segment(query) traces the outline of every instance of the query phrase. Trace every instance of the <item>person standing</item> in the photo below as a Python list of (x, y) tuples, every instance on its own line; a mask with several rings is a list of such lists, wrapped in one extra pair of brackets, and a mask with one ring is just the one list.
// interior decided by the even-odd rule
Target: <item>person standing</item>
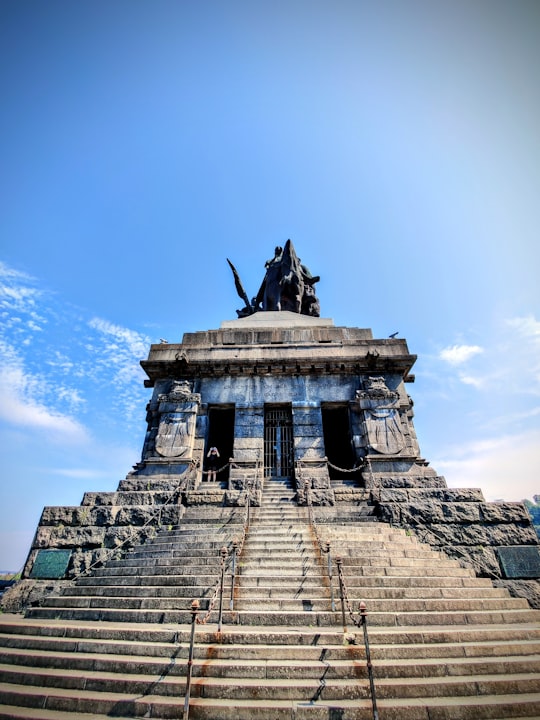
[(216, 446), (211, 446), (207, 454), (207, 461), (208, 481), (216, 482), (216, 480), (220, 454)]

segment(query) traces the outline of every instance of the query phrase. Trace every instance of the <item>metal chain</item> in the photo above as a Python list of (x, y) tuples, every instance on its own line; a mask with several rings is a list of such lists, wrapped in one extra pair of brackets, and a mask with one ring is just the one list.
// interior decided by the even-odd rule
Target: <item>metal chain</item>
[(318, 526), (315, 520), (311, 495), (311, 489), (309, 485), (309, 481), (305, 481), (306, 499), (307, 504), (309, 521), (313, 528), (319, 546), (322, 553), (327, 553), (330, 544), (321, 537)]
[(244, 520), (243, 525), (242, 536), (240, 540), (237, 545), (236, 553), (238, 558), (242, 551), (243, 547), (247, 534), (249, 526), (248, 522), (250, 510), (250, 492), (251, 488), (248, 484), (245, 488), (245, 494), (248, 496), (244, 512)]
[(196, 623), (202, 625), (207, 623), (214, 608), (217, 599), (219, 595), (220, 588), (221, 582), (221, 577), (224, 568), (227, 555), (221, 553), (220, 570), (220, 575), (217, 580), (215, 585), (214, 592), (205, 615), (201, 620), (198, 616), (196, 619)]
[(347, 608), (348, 613), (352, 621), (355, 626), (360, 627), (361, 623), (361, 619), (357, 620), (354, 616), (354, 612), (349, 598), (347, 589), (343, 574), (342, 563), (338, 561), (337, 565), (339, 578), (343, 589), (344, 600)]
[(329, 461), (327, 461), (328, 466), (340, 472), (349, 473), (357, 472), (357, 471), (363, 467), (364, 463), (363, 461), (361, 464), (350, 469), (341, 468), (335, 465)]
[(225, 465), (220, 468), (216, 470), (203, 470), (201, 474), (206, 475), (212, 473), (220, 473), (222, 472), (230, 466), (228, 465), (232, 465), (231, 463), (227, 462)]

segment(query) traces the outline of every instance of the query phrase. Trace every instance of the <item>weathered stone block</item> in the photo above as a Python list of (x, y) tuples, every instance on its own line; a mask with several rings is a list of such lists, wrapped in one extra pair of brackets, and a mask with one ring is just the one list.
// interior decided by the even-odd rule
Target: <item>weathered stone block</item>
[(236, 458), (236, 452), (242, 450), (248, 450), (257, 449), (262, 451), (264, 445), (262, 437), (236, 437), (234, 443), (234, 452)]
[(224, 504), (225, 492), (223, 489), (214, 489), (210, 491), (207, 490), (203, 491), (191, 491), (186, 493), (186, 502), (187, 506), (219, 505)]
[(527, 510), (524, 504), (520, 503), (508, 503), (484, 503), (481, 507), (482, 518), (484, 522), (491, 523), (503, 523), (526, 522), (530, 520)]
[(418, 503), (413, 505), (413, 504), (401, 505), (401, 521), (407, 525), (428, 525), (435, 523), (444, 522), (445, 518), (441, 503)]
[(484, 497), (482, 491), (479, 489), (451, 488), (446, 488), (444, 492), (444, 500), (448, 502), (484, 502)]
[(70, 548), (80, 546), (101, 546), (105, 535), (105, 528), (91, 527), (38, 527), (33, 548), (43, 548), (47, 547), (56, 548)]
[(157, 522), (157, 511), (155, 506), (125, 506), (120, 508), (116, 516), (116, 525), (143, 525), (153, 520)]
[(498, 525), (485, 525), (485, 530), (491, 545), (500, 546), (529, 545), (538, 545), (538, 538), (532, 524), (523, 526), (516, 524), (500, 524)]
[(494, 586), (506, 588), (513, 597), (522, 597), (527, 599), (532, 608), (540, 609), (540, 580), (514, 580), (502, 579), (500, 580), (494, 581)]
[(459, 560), (463, 566), (472, 568), (479, 577), (499, 578), (501, 574), (496, 554), (493, 548), (484, 546), (471, 546), (451, 545), (440, 548), (450, 557)]
[(59, 525), (68, 526), (76, 525), (80, 524), (78, 518), (80, 507), (75, 507), (48, 506), (44, 508), (39, 524), (48, 526), (50, 525), (55, 526)]
[(385, 503), (379, 505), (377, 509), (377, 514), (379, 519), (383, 522), (392, 524), (397, 525), (401, 523), (401, 515), (400, 508), (399, 504), (395, 503)]
[(459, 523), (479, 522), (480, 518), (480, 514), (479, 505), (472, 503), (441, 503), (441, 509), (444, 517), (448, 522)]
[(324, 457), (324, 443), (322, 437), (294, 437), (294, 445), (295, 453), (297, 456), (309, 452), (316, 452), (318, 457)]
[[(388, 477), (377, 477), (377, 479), (380, 483), (381, 487), (390, 488), (445, 488), (447, 487), (445, 479), (441, 477), (426, 477), (428, 478), (412, 476), (390, 476)], [(365, 470), (364, 473), (369, 473), (369, 470)]]
[(380, 494), (380, 503), (406, 503), (408, 500), (408, 495), (406, 490), (398, 489), (381, 489)]
[(294, 428), (294, 434), (295, 438), (307, 437), (311, 438), (322, 437), (322, 429), (315, 426), (309, 425), (302, 425)]

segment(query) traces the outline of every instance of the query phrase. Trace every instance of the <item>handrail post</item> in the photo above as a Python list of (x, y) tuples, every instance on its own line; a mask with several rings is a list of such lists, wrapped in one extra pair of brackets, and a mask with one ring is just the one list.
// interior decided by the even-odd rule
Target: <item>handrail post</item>
[(341, 609), (343, 629), (344, 633), (347, 632), (347, 628), (345, 616), (345, 594), (343, 578), (342, 573), (342, 557), (336, 557), (336, 562), (338, 570), (338, 574), (340, 590)]
[(246, 502), (247, 506), (246, 519), (246, 532), (250, 525), (250, 515), (251, 495), (252, 481), (248, 479), (247, 486), (247, 491)]
[(221, 558), (221, 566), (220, 587), (219, 604), (218, 627), (218, 633), (221, 633), (222, 621), (223, 604), (224, 584), (225, 565), (225, 561), (227, 554), (227, 547), (222, 547), (220, 552)]
[(330, 589), (331, 597), (331, 607), (333, 613), (336, 609), (335, 602), (335, 598), (333, 585), (332, 564), (331, 549), (331, 545), (329, 541), (326, 541), (325, 547), (327, 555), (327, 568), (329, 580)]
[(187, 665), (185, 697), (183, 715), (183, 720), (188, 720), (189, 716), (189, 711), (190, 693), (192, 672), (194, 649), (194, 643), (196, 622), (199, 609), (199, 602), (196, 598), (191, 605), (192, 620), (191, 621), (191, 631)]
[(238, 541), (234, 540), (232, 544), (232, 551), (231, 574), (231, 589), (229, 607), (231, 611), (234, 609), (234, 594), (236, 575), (236, 568), (238, 549)]
[(374, 720), (378, 720), (379, 717), (377, 708), (375, 688), (373, 674), (373, 670), (371, 660), (367, 624), (367, 612), (365, 603), (361, 602), (359, 606), (363, 630), (366, 658), (370, 687), (370, 691), (372, 703), (373, 715)]

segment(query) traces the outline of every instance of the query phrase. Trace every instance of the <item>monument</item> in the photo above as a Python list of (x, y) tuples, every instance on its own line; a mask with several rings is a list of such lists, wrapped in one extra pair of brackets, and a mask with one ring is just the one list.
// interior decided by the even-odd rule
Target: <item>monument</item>
[[(350, 501), (352, 490), (340, 481), (352, 477), (373, 506), (376, 519), (417, 533), (422, 540), (473, 566), (478, 575), (488, 577), (540, 603), (536, 579), (540, 574), (538, 539), (525, 507), (520, 503), (487, 503), (480, 489), (451, 488), (421, 456), (413, 421), (413, 402), (406, 389), (415, 379), (411, 372), (416, 358), (402, 338), (375, 339), (370, 330), (335, 326), (332, 320), (321, 318), (314, 285), (319, 281), (299, 259), (290, 239), (265, 263), (265, 275), (256, 296), (250, 303), (234, 265), (229, 261), (239, 296), (246, 302), (235, 320), (222, 322), (219, 329), (185, 334), (182, 342), (153, 344), (147, 360), (141, 362), (153, 393), (147, 409), (147, 431), (140, 460), (114, 493), (86, 493), (80, 508), (49, 507), (44, 510), (22, 577), (32, 580), (32, 598), (39, 592), (39, 580), (54, 579), (61, 582), (106, 559), (117, 546), (126, 549), (154, 533), (156, 525), (177, 523), (189, 504), (235, 504), (249, 482), (254, 503), (259, 503), (263, 478), (281, 476), (309, 478), (315, 503), (339, 514), (340, 503)], [(223, 460), (218, 487), (205, 483), (208, 448), (216, 445)], [(168, 494), (175, 487), (182, 488), (180, 497), (172, 504)], [(162, 507), (158, 520), (154, 519), (156, 507)]]
[[(316, 663), (318, 676), (308, 698), (312, 706), (329, 697), (328, 717), (348, 717), (344, 690), (326, 685), (327, 651), (353, 665), (361, 655), (358, 649), (343, 650), (343, 637), (334, 637), (342, 619), (335, 602), (337, 570), (332, 570), (329, 547), (338, 547), (359, 600), (369, 596), (374, 625), (409, 626), (401, 641), (396, 633), (390, 642), (412, 643), (401, 657), (421, 657), (421, 646), (480, 642), (477, 657), (485, 655), (484, 643), (500, 642), (500, 650), (490, 649), (481, 670), (458, 668), (455, 677), (485, 673), (495, 654), (508, 652), (509, 642), (540, 640), (536, 607), (540, 608), (540, 544), (525, 506), (518, 502), (487, 503), (480, 489), (452, 488), (421, 455), (409, 390), (415, 358), (403, 338), (374, 338), (370, 329), (338, 326), (321, 315), (315, 285), (320, 281), (299, 259), (290, 239), (267, 262), (259, 292), (250, 301), (235, 266), (229, 261), (237, 291), (244, 304), (236, 319), (223, 321), (219, 328), (184, 334), (182, 342), (153, 344), (142, 363), (152, 395), (147, 407), (147, 427), (140, 458), (114, 492), (86, 492), (79, 507), (45, 507), (19, 584), (5, 594), (4, 610), (26, 613), (31, 621), (123, 621), (162, 624), (189, 623), (189, 599), (201, 596), (211, 622), (217, 622), (212, 589), (218, 564), (232, 573), (223, 617), (227, 630), (206, 632), (208, 671), (219, 655), (215, 643), (236, 643), (235, 663), (251, 641), (267, 646), (261, 683), (275, 699), (278, 690), (267, 675), (276, 644), (287, 645), (289, 654), (276, 661), (280, 673), (294, 673), (285, 659), (293, 657), (292, 645), (327, 645)], [(482, 713), (478, 701), (465, 717), (510, 717), (507, 707), (517, 705), (531, 718), (540, 707), (537, 669), (520, 665), (519, 688), (501, 685), (509, 666), (500, 664), (497, 691), (487, 690), (486, 708), (497, 694), (528, 693), (527, 700), (506, 699), (492, 715)], [(452, 694), (478, 695), (478, 680), (472, 685), (427, 690), (426, 708)], [(201, 699), (216, 680), (200, 680), (201, 717), (222, 717)], [(170, 717), (151, 707), (142, 700), (144, 693), (132, 702), (139, 716)], [(268, 717), (305, 717), (300, 704), (274, 709)], [(175, 659), (186, 630), (171, 632)], [(121, 704), (105, 706), (108, 713), (132, 716)], [(256, 641), (242, 634), (242, 625), (257, 625)], [(252, 705), (233, 716), (250, 718), (258, 710)], [(264, 628), (268, 625), (281, 627), (276, 638)], [(305, 698), (299, 688), (282, 697)], [(305, 656), (294, 655), (299, 673)], [(511, 634), (502, 631), (501, 624), (513, 624)], [(428, 717), (411, 711), (399, 717)], [(240, 693), (234, 708), (244, 708)], [(384, 632), (377, 641), (387, 647)]]

